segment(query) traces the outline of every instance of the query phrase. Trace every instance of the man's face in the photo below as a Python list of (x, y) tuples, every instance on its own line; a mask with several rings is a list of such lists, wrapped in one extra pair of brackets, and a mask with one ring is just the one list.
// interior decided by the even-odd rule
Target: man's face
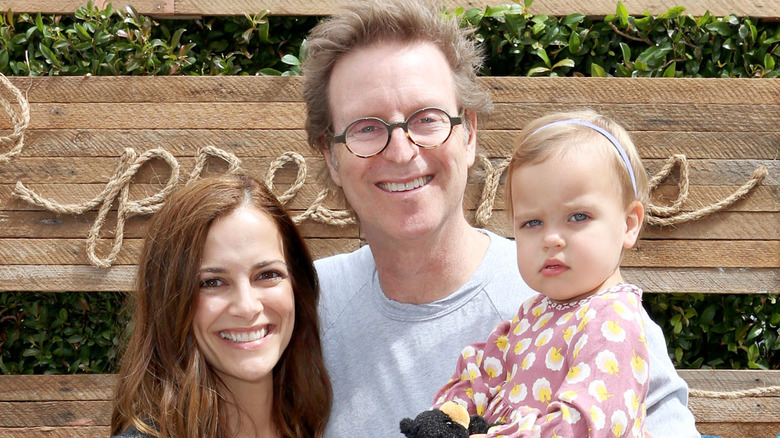
[[(325, 153), (332, 178), (343, 190), (348, 201), (357, 214), (368, 240), (387, 239), (391, 240), (423, 238), (433, 232), (446, 232), (447, 228), (464, 220), (462, 202), (465, 190), (468, 168), (474, 163), (476, 116), (466, 115), (471, 118), (471, 136), (463, 124), (454, 126), (451, 137), (438, 148), (423, 149), (410, 142), (401, 128), (394, 129), (387, 147), (380, 154), (367, 158), (360, 158), (349, 152), (343, 143), (333, 144), (332, 155)], [(439, 107), (452, 116), (460, 115), (451, 69), (443, 54), (430, 43), (404, 43), (390, 42), (353, 50), (335, 64), (330, 80), (330, 102), (334, 134), (341, 134), (353, 120), (363, 117), (378, 117), (389, 123), (404, 121), (414, 112), (425, 107)]]

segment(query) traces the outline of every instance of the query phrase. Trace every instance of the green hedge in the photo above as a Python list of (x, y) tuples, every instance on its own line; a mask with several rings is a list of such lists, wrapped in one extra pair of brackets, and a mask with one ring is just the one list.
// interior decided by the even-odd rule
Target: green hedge
[[(659, 16), (630, 17), (619, 3), (615, 15), (597, 21), (577, 13), (564, 17), (528, 14), (526, 7), (517, 4), (454, 12), (476, 27), (475, 36), (486, 45), (488, 56), (483, 75), (740, 77), (777, 78), (780, 74), (780, 22), (757, 22), (748, 18), (707, 16), (695, 18), (685, 15), (680, 7)], [(190, 20), (156, 20), (128, 10), (98, 9), (88, 5), (72, 16), (14, 15), (10, 10), (0, 15), (0, 72), (9, 75), (212, 75), (221, 74), (299, 75), (305, 34), (320, 18), (263, 16), (207, 17)], [(3, 374), (46, 373), (99, 373), (115, 371), (117, 351), (128, 318), (121, 305), (124, 293), (50, 293), (0, 292), (0, 370)], [(742, 295), (645, 294), (645, 307), (665, 332), (670, 354), (677, 368), (751, 368), (780, 369), (780, 311), (776, 310), (776, 296)]]
[[(116, 371), (118, 349), (127, 323), (128, 312), (121, 306), (126, 294), (105, 292), (97, 293), (52, 293), (0, 292), (0, 371), (4, 374), (99, 373)], [(676, 368), (780, 369), (780, 311), (776, 296), (758, 295), (644, 294), (644, 304), (650, 315), (664, 330), (670, 353)]]
[(126, 294), (121, 293), (51, 293), (5, 292), (0, 294), (0, 371), (4, 374), (42, 374), (101, 373), (115, 371), (117, 363), (117, 352), (129, 315), (123, 306)]
[[(780, 76), (780, 22), (756, 22), (750, 18), (705, 16), (696, 18), (685, 15), (683, 8), (674, 8), (659, 16), (632, 17), (618, 2), (617, 14), (597, 21), (577, 13), (562, 17), (528, 14), (527, 8), (518, 4), (454, 11), (476, 28), (475, 37), (484, 42), (488, 52), (484, 75), (545, 75), (711, 77), (756, 77), (771, 78)], [(206, 17), (193, 20), (158, 20), (129, 11), (114, 10), (111, 6), (101, 10), (89, 5), (78, 9), (74, 16), (13, 14), (10, 10), (0, 16), (0, 72), (9, 75), (115, 75), (138, 74), (158, 75), (181, 74), (211, 75), (220, 74), (298, 74), (301, 45), (308, 30), (318, 21), (317, 17), (248, 16), (240, 17)]]

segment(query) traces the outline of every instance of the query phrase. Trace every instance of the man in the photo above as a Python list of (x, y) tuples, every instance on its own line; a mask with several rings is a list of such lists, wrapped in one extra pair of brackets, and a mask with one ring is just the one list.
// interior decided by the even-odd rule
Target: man
[[(332, 181), (340, 187), (359, 220), (368, 245), (352, 253), (327, 258), (316, 262), (322, 290), (320, 309), (324, 358), (334, 387), (334, 405), (325, 437), (399, 437), (399, 421), (430, 407), (436, 390), (450, 378), (462, 347), (483, 339), (497, 323), (513, 317), (524, 300), (533, 293), (518, 275), (514, 242), (489, 232), (471, 227), (464, 216), (463, 203), (468, 171), (475, 160), (477, 113), (490, 109), (489, 94), (475, 82), (482, 55), (456, 21), (441, 17), (434, 6), (418, 0), (370, 0), (357, 2), (317, 26), (308, 37), (308, 55), (304, 65), (304, 98), (307, 104), (307, 132), (310, 145), (323, 153)], [(651, 387), (647, 400), (649, 429), (658, 437), (698, 437), (687, 403), (687, 384), (678, 377), (667, 354), (661, 329), (647, 318), (646, 324), (651, 355)]]

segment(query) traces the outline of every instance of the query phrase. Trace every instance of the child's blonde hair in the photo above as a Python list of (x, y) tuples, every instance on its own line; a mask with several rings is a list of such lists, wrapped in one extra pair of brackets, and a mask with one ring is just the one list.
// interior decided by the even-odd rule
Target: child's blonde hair
[[(511, 179), (513, 172), (527, 165), (540, 163), (551, 157), (591, 148), (595, 145), (602, 145), (592, 153), (598, 153), (611, 160), (612, 167), (618, 177), (622, 199), (626, 207), (636, 200), (646, 207), (649, 198), (648, 175), (641, 162), (638, 152), (627, 131), (614, 121), (591, 110), (554, 113), (536, 119), (528, 123), (515, 143), (515, 150), (508, 167), (505, 186), (505, 198), (509, 216), (513, 218), (512, 191)], [(593, 128), (575, 122), (584, 122), (605, 130), (617, 140), (624, 150), (631, 165), (636, 185), (635, 188), (630, 174), (618, 150), (605, 135)], [(563, 121), (573, 121), (570, 123), (556, 123)]]

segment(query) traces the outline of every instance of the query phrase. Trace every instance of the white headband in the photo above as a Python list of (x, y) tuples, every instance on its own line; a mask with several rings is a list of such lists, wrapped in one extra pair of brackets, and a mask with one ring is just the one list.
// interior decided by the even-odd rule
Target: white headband
[(584, 126), (593, 129), (601, 134), (610, 141), (617, 150), (627, 169), (633, 186), (635, 197), (638, 197), (637, 185), (633, 169), (629, 159), (624, 149), (616, 138), (612, 134), (602, 127), (586, 121), (575, 119), (567, 119), (563, 120), (555, 121), (542, 126), (534, 131), (533, 134), (549, 127), (564, 124), (572, 124)]

